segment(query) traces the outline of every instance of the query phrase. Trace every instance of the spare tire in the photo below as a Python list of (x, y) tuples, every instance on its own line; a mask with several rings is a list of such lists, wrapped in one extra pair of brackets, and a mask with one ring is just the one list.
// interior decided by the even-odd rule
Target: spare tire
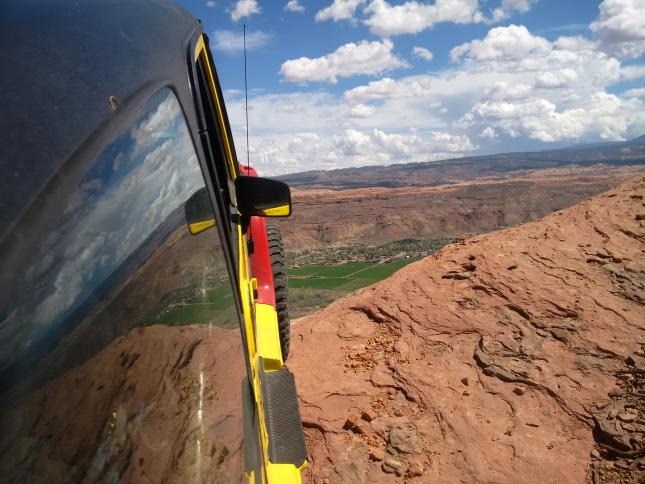
[(280, 342), (283, 361), (286, 361), (289, 353), (290, 345), (290, 321), (288, 309), (288, 299), (286, 258), (280, 230), (275, 227), (267, 227), (267, 234), (268, 245), (272, 269), (279, 333)]

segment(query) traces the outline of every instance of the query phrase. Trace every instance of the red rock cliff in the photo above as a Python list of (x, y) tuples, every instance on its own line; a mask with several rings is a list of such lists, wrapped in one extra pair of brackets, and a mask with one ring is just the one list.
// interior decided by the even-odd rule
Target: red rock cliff
[(296, 375), (311, 460), (309, 476), (312, 482), (471, 482), (524, 483), (610, 481), (621, 477), (628, 483), (643, 473), (643, 345), (645, 341), (645, 230), (645, 178), (639, 177), (609, 192), (530, 224), (468, 239), (404, 269), (384, 281), (334, 303), (325, 310), (295, 322), (292, 354), (289, 365)]

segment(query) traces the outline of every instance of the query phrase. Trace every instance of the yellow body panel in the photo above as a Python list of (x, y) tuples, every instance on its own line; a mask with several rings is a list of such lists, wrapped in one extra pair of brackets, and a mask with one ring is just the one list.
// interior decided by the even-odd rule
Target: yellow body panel
[(256, 340), (258, 356), (262, 356), (266, 372), (267, 371), (282, 369), (283, 365), (282, 355), (279, 337), (277, 314), (273, 306), (265, 304), (255, 304), (256, 314)]
[(291, 211), (291, 205), (283, 205), (281, 206), (275, 207), (267, 209), (261, 211), (261, 216), (274, 217), (282, 217), (289, 216)]
[(257, 353), (255, 333), (253, 322), (255, 318), (255, 305), (253, 295), (253, 287), (250, 274), (246, 239), (241, 230), (241, 226), (238, 226), (238, 240), (239, 264), (238, 279), (240, 283), (240, 294), (247, 337), (247, 343), (251, 361), (252, 371), (254, 357)]
[(201, 221), (203, 222), (197, 222), (189, 224), (189, 229), (191, 234), (195, 235), (200, 233), (209, 228), (215, 225), (216, 225), (216, 223), (215, 219), (210, 219), (212, 220)]
[[(257, 474), (253, 472), (246, 474), (249, 483), (286, 484), (301, 484), (301, 471), (307, 467), (307, 461), (299, 468), (291, 464), (271, 464), (268, 455), (269, 442), (265, 421), (260, 378), (260, 364), (264, 364), (264, 372), (279, 370), (284, 367), (280, 344), (277, 314), (273, 306), (255, 303), (255, 293), (257, 289), (257, 280), (251, 277), (246, 237), (238, 224), (238, 277), (246, 340), (250, 362), (250, 379), (253, 387), (260, 430), (260, 440), (264, 461), (263, 472)], [(236, 166), (237, 162), (232, 151), (232, 143), (227, 137), (227, 131), (223, 114), (222, 103), (218, 95), (215, 82), (215, 75), (207, 54), (204, 39), (200, 37), (196, 46), (194, 60), (202, 59), (207, 69), (209, 85), (215, 103), (220, 131), (223, 135), (226, 155), (230, 176), (234, 179), (237, 174)], [(290, 214), (290, 206), (286, 205), (266, 210), (266, 216), (282, 216)]]
[(273, 483), (286, 483), (301, 484), (301, 469), (296, 468), (294, 465), (286, 464), (268, 464), (266, 468), (268, 482)]
[(251, 483), (256, 484), (255, 476), (255, 472), (254, 471), (250, 471), (250, 472), (246, 474), (247, 482)]
[(233, 154), (230, 141), (228, 138), (222, 107), (223, 103), (220, 99), (216, 87), (214, 70), (211, 64), (206, 51), (205, 44), (203, 36), (199, 36), (195, 50), (195, 62), (201, 57), (206, 68), (211, 94), (215, 102), (218, 121), (220, 127), (220, 131), (223, 135), (225, 152), (230, 174), (233, 180), (237, 177), (237, 171), (235, 167), (236, 160)]

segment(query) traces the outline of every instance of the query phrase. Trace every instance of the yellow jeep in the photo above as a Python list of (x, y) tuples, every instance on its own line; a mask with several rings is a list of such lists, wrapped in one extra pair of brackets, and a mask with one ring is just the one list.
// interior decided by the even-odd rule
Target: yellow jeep
[[(249, 244), (248, 227), (268, 216), (289, 216), (292, 207), (288, 185), (240, 169), (213, 60), (201, 24), (182, 8), (160, 0), (132, 0), (127, 2), (14, 0), (2, 3), (0, 18), (0, 55), (2, 59), (0, 118), (0, 324), (0, 480), (7, 482), (206, 482), (299, 483), (307, 458), (293, 375), (285, 368), (275, 301), (266, 296), (270, 260), (251, 253), (265, 254), (266, 235)], [(258, 274), (263, 273), (262, 286), (265, 296), (258, 299)]]

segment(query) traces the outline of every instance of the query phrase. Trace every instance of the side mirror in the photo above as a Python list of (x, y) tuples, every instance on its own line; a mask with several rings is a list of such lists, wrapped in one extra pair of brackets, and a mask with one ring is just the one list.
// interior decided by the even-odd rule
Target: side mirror
[(249, 176), (238, 176), (235, 180), (235, 184), (237, 199), (237, 208), (242, 216), (281, 217), (288, 217), (291, 213), (291, 198), (290, 189), (288, 185), (282, 182), (266, 178)]
[(185, 202), (184, 207), (185, 214), (190, 233), (194, 235), (202, 232), (216, 224), (215, 218), (206, 188), (202, 188), (197, 191)]

